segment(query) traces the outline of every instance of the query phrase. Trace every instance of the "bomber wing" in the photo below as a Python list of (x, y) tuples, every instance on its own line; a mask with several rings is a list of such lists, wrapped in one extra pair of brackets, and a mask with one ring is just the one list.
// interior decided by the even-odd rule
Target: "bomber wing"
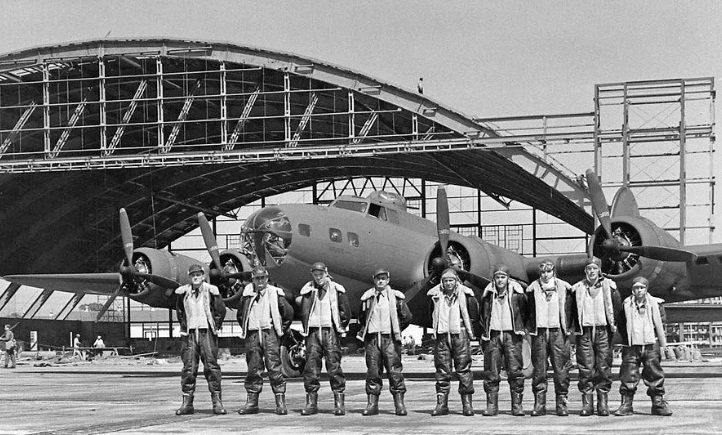
[(111, 295), (116, 291), (121, 282), (121, 275), (118, 273), (79, 273), (77, 274), (47, 274), (25, 275), (14, 275), (4, 276), (3, 279), (13, 283), (45, 289), (75, 293), (88, 294)]

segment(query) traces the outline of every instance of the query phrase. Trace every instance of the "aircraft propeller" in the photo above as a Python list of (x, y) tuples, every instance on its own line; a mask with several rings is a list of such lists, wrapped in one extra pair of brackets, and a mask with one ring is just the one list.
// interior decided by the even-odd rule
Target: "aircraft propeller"
[(422, 291), (425, 293), (430, 288), (432, 283), (436, 283), (445, 269), (451, 268), (456, 271), (460, 279), (467, 281), (475, 286), (483, 289), (491, 281), (481, 276), (477, 275), (453, 265), (449, 256), (448, 251), (450, 235), (450, 221), (448, 201), (445, 186), (439, 186), (437, 190), (437, 230), (441, 252), (441, 256), (434, 258), (431, 263), (431, 271), (425, 279), (416, 283), (406, 290), (405, 294), (408, 301)]
[(203, 213), (199, 211), (198, 218), (199, 226), (203, 237), (204, 243), (212, 259), (213, 265), (216, 267), (210, 271), (210, 277), (214, 279), (218, 279), (226, 281), (232, 278), (250, 280), (250, 272), (240, 272), (230, 273), (224, 272), (221, 262), (218, 245), (212, 229), (207, 219)]
[(691, 252), (679, 249), (655, 246), (628, 246), (621, 243), (612, 235), (611, 219), (608, 204), (602, 189), (601, 184), (597, 175), (592, 169), (587, 169), (586, 174), (588, 188), (591, 199), (593, 209), (603, 228), (606, 239), (601, 243), (605, 253), (605, 257), (613, 257), (621, 252), (628, 252), (639, 256), (661, 261), (680, 262), (685, 262), (695, 258), (695, 254)]
[(96, 317), (96, 322), (100, 320), (113, 303), (122, 290), (125, 284), (136, 278), (141, 278), (159, 286), (169, 289), (176, 289), (180, 284), (173, 280), (160, 276), (137, 271), (134, 266), (132, 257), (134, 250), (132, 231), (127, 213), (125, 209), (121, 208), (119, 212), (119, 217), (121, 238), (125, 255), (125, 264), (120, 267), (119, 272), (121, 279), (121, 283), (117, 288), (110, 296), (98, 313)]

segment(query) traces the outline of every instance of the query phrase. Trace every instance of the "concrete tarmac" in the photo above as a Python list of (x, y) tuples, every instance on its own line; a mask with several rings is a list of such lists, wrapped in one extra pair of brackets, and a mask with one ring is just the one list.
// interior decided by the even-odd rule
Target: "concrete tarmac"
[[(476, 373), (474, 403), (476, 415), (472, 417), (461, 416), (461, 405), (455, 381), (449, 401), (451, 415), (435, 417), (429, 415), (435, 404), (434, 370), (433, 361), (404, 356), (404, 369), (407, 385), (406, 403), (409, 413), (406, 417), (395, 417), (387, 381), (380, 402), (381, 414), (375, 418), (360, 415), (366, 404), (364, 388), (365, 363), (363, 357), (349, 356), (343, 358), (343, 367), (347, 375), (346, 404), (347, 416), (333, 416), (333, 396), (325, 376), (319, 396), (320, 415), (300, 416), (305, 397), (302, 379), (289, 379), (287, 390), (288, 416), (276, 416), (274, 398), (267, 381), (260, 397), (261, 414), (242, 417), (235, 412), (245, 401), (246, 395), (243, 383), (246, 366), (242, 356), (223, 361), (223, 402), (229, 413), (222, 416), (213, 415), (207, 385), (201, 372), (198, 379), (194, 416), (175, 416), (174, 411), (181, 403), (180, 376), (181, 366), (177, 358), (168, 363), (151, 359), (108, 358), (101, 361), (72, 363), (38, 367), (36, 361), (24, 360), (13, 370), (0, 368), (0, 434), (214, 434), (219, 433), (292, 434), (330, 433), (345, 434), (511, 433), (516, 434), (633, 433), (722, 434), (722, 361), (695, 363), (665, 362), (667, 398), (674, 413), (671, 417), (652, 416), (650, 401), (641, 382), (634, 403), (635, 415), (627, 417), (579, 417), (581, 401), (576, 385), (576, 370), (573, 370), (570, 391), (570, 417), (557, 417), (554, 413), (553, 384), (551, 380), (547, 407), (551, 414), (543, 417), (529, 417), (534, 402), (528, 379), (523, 402), (527, 417), (510, 416), (510, 397), (507, 383), (503, 382), (499, 402), (501, 414), (496, 417), (482, 417), (481, 412), (485, 407), (485, 397), (479, 373), (481, 364), (475, 360)], [(612, 412), (620, 405), (619, 383), (616, 377), (609, 400)], [(612, 372), (618, 373), (617, 360)]]

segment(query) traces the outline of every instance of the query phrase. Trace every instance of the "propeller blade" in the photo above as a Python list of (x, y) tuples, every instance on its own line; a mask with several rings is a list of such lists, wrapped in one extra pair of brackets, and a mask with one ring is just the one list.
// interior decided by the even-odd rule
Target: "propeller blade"
[(135, 272), (131, 274), (135, 277), (143, 278), (156, 285), (169, 289), (174, 289), (180, 286), (180, 284), (173, 280), (157, 275)]
[(121, 237), (124, 251), (126, 258), (126, 266), (132, 266), (133, 264), (132, 257), (134, 248), (133, 245), (133, 239), (132, 232), (128, 216), (126, 210), (122, 207), (119, 214), (120, 222)]
[(96, 321), (97, 323), (108, 310), (121, 291), (123, 285), (119, 285), (112, 295), (111, 294), (106, 302), (99, 311), (96, 317)]
[(589, 169), (586, 173), (587, 182), (593, 208), (606, 234), (607, 240), (612, 238), (610, 213), (608, 204), (604, 195), (599, 179), (593, 170)]
[(419, 294), (425, 294), (430, 287), (429, 285), (434, 277), (434, 275), (429, 275), (424, 279), (414, 284), (410, 287), (406, 289), (404, 293), (406, 297), (406, 302), (407, 304)]
[(448, 201), (445, 186), (439, 186), (437, 190), (437, 229), (439, 237), (439, 241), (441, 248), (441, 253), (442, 257), (446, 257), (450, 234), (450, 222)]
[(478, 288), (483, 290), (491, 281), (481, 276), (465, 270), (454, 268), (461, 279), (467, 281)]
[(211, 227), (207, 219), (203, 213), (199, 211), (198, 216), (199, 224), (202, 234), (205, 245), (212, 259), (216, 269), (220, 270), (222, 269), (218, 246), (217, 241), (214, 235)]
[(250, 281), (252, 277), (252, 272), (250, 271), (245, 271), (247, 272), (226, 273), (223, 274), (224, 277), (228, 279), (239, 279), (246, 280)]
[(678, 262), (684, 262), (693, 260), (698, 256), (691, 252), (683, 250), (672, 248), (649, 246), (632, 246), (626, 247), (620, 246), (618, 250), (639, 255), (648, 258), (661, 261)]

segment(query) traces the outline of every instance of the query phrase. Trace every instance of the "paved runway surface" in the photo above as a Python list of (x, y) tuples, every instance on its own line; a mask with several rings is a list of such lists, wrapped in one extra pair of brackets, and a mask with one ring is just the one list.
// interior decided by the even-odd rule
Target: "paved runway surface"
[[(665, 364), (667, 397), (674, 414), (671, 418), (650, 415), (650, 402), (642, 385), (635, 398), (635, 415), (628, 417), (579, 417), (580, 401), (574, 369), (570, 397), (570, 416), (565, 418), (552, 415), (532, 418), (528, 415), (534, 403), (528, 379), (523, 402), (527, 417), (514, 417), (509, 414), (510, 398), (507, 385), (503, 384), (499, 402), (501, 413), (498, 417), (481, 417), (480, 412), (485, 406), (482, 382), (476, 375), (474, 402), (477, 416), (462, 417), (460, 399), (454, 386), (450, 399), (451, 416), (434, 417), (430, 415), (435, 403), (433, 362), (406, 356), (404, 362), (408, 392), (405, 400), (410, 415), (403, 417), (393, 416), (393, 400), (386, 389), (380, 400), (381, 416), (364, 418), (360, 413), (365, 406), (364, 379), (365, 367), (363, 357), (344, 357), (343, 366), (348, 378), (346, 395), (347, 415), (338, 417), (332, 415), (333, 397), (325, 377), (319, 396), (320, 415), (300, 416), (305, 396), (301, 379), (289, 379), (287, 397), (289, 416), (274, 415), (274, 398), (267, 383), (260, 397), (261, 414), (242, 417), (235, 412), (245, 401), (246, 394), (243, 385), (245, 362), (240, 356), (223, 362), (223, 401), (230, 414), (218, 417), (212, 414), (210, 398), (205, 381), (200, 374), (195, 403), (196, 415), (176, 417), (173, 412), (180, 404), (180, 363), (156, 364), (154, 360), (107, 359), (100, 363), (75, 363), (36, 368), (34, 361), (25, 360), (14, 370), (0, 368), (0, 434), (134, 434), (231, 433), (290, 434), (321, 433), (345, 434), (400, 433), (406, 434), (455, 433), (611, 433), (620, 434), (635, 433), (722, 434), (722, 362), (690, 363), (669, 362)], [(619, 406), (619, 383), (615, 380), (609, 406), (613, 410)], [(553, 393), (549, 393), (547, 408), (553, 410)]]

